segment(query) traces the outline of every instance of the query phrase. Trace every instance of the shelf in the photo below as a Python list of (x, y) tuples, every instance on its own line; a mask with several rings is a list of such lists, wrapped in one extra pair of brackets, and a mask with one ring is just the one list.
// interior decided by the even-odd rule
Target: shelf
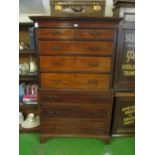
[(33, 73), (34, 74), (30, 73), (28, 74), (19, 75), (19, 80), (22, 81), (36, 81), (38, 77), (38, 74), (36, 72), (35, 74)]
[(22, 126), (20, 124), (19, 127), (19, 132), (22, 133), (27, 133), (40, 132), (40, 126), (33, 128), (28, 129), (20, 127)]
[(36, 49), (27, 49), (23, 50), (19, 50), (19, 53), (20, 55), (31, 54), (35, 55), (36, 53)]
[(30, 109), (37, 109), (38, 108), (38, 104), (26, 104), (28, 105), (24, 104), (19, 104), (19, 110)]

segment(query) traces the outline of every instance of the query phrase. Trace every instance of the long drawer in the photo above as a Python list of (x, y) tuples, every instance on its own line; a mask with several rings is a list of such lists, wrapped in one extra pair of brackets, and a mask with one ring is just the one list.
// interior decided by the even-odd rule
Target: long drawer
[(42, 54), (83, 54), (81, 55), (88, 54), (93, 54), (93, 55), (97, 54), (108, 55), (112, 55), (113, 46), (113, 42), (100, 42), (102, 41), (97, 42), (93, 41), (94, 42), (88, 41), (39, 41), (38, 43), (39, 53)]
[(48, 119), (52, 120), (56, 118), (65, 119), (65, 118), (68, 119), (70, 118), (75, 119), (94, 119), (107, 120), (109, 115), (110, 110), (110, 106), (106, 105), (99, 106), (93, 105), (87, 105), (83, 106), (79, 105), (64, 104), (63, 106), (57, 105), (45, 106), (42, 107), (42, 115), (43, 119), (47, 120)]
[(51, 121), (42, 121), (41, 128), (42, 133), (49, 133), (55, 135), (77, 135), (75, 136), (82, 135), (103, 135), (107, 133), (108, 129), (108, 124), (107, 122), (95, 121), (90, 121), (84, 120), (86, 121), (79, 119), (80, 120), (68, 119), (69, 120), (63, 119), (60, 120), (58, 119)]
[(42, 88), (51, 89), (55, 88), (68, 89), (88, 89), (101, 90), (108, 89), (109, 87), (110, 75), (108, 74), (85, 74), (67, 73), (41, 73), (41, 86)]
[(110, 29), (78, 29), (74, 32), (76, 33), (76, 37), (82, 39), (113, 39), (114, 37), (114, 31)]
[(57, 29), (53, 28), (55, 29), (38, 29), (37, 32), (38, 39), (57, 39), (61, 40), (64, 39), (72, 39), (76, 38), (79, 39), (112, 39), (114, 36), (114, 31), (111, 29)]
[(38, 39), (73, 39), (74, 37), (74, 29), (38, 29), (37, 32)]
[(63, 91), (64, 90), (55, 91), (57, 90), (49, 91), (41, 91), (40, 89), (39, 93), (40, 99), (41, 102), (39, 103), (43, 106), (47, 106), (52, 107), (56, 105), (62, 106), (66, 105), (79, 106), (85, 106), (87, 105), (104, 107), (111, 106), (112, 102), (112, 95), (111, 91), (85, 91), (77, 90), (71, 91), (67, 90)]
[(40, 70), (43, 71), (71, 71), (75, 72), (80, 71), (91, 71), (96, 72), (94, 71), (103, 72), (110, 72), (111, 70), (111, 57), (85, 57), (67, 56), (40, 56)]

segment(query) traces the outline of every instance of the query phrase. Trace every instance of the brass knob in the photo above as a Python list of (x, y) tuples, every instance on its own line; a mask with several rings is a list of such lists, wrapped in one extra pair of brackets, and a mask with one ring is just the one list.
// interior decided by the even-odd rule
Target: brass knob
[(87, 81), (89, 82), (87, 83), (92, 84), (97, 84), (99, 82), (95, 79), (91, 79)]
[(89, 66), (94, 67), (96, 67), (100, 64), (96, 62), (91, 62), (93, 63), (89, 63)]

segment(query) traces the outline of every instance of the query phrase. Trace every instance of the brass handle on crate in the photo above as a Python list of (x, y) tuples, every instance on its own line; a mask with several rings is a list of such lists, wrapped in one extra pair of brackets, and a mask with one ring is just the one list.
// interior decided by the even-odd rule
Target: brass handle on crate
[(84, 8), (73, 6), (71, 6), (71, 9), (75, 12), (77, 13), (85, 11), (84, 10)]
[(90, 79), (92, 80), (88, 80), (88, 83), (91, 84), (97, 84), (99, 82), (95, 79)]
[(93, 62), (88, 64), (90, 65), (88, 66), (92, 67), (96, 67), (100, 64), (96, 62)]
[(52, 45), (51, 50), (55, 50), (56, 51), (61, 49), (63, 47), (59, 46), (53, 46)]
[(101, 33), (96, 31), (94, 31), (90, 33), (92, 36), (97, 37), (101, 35)]
[(62, 33), (57, 30), (54, 31), (50, 33), (53, 35), (62, 35), (60, 34)]

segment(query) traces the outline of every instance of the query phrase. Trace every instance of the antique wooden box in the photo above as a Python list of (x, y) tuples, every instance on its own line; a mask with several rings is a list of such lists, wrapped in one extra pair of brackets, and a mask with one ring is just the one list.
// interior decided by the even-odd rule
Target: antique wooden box
[(104, 0), (73, 0), (67, 1), (69, 0), (52, 0), (50, 1), (51, 11), (51, 16), (63, 16), (61, 17), (74, 16), (104, 16), (105, 10), (106, 1)]
[(130, 92), (126, 93), (122, 92), (124, 93), (116, 93), (114, 99), (113, 108), (112, 125), (112, 136), (123, 136), (134, 135), (135, 129), (135, 97), (134, 92)]

